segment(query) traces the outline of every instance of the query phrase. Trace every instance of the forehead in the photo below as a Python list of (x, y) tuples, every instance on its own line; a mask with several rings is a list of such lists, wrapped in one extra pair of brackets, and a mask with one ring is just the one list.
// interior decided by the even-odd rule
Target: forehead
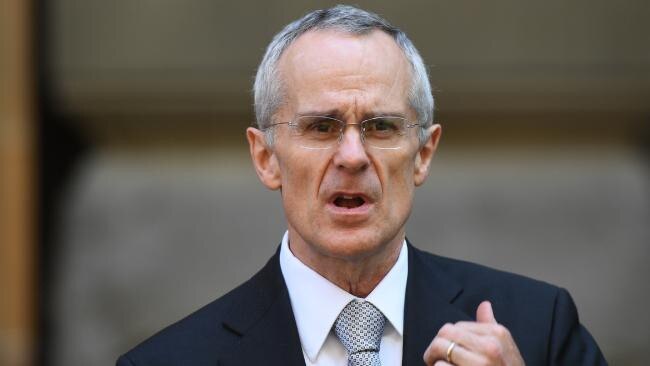
[(411, 68), (402, 51), (390, 35), (378, 30), (362, 35), (347, 34), (336, 30), (319, 30), (308, 32), (300, 36), (285, 52), (279, 62), (279, 69), (286, 97), (285, 105), (294, 112), (306, 109), (331, 108), (346, 109), (354, 108), (367, 110), (378, 109), (390, 109), (396, 112), (406, 112), (408, 92), (410, 84)]

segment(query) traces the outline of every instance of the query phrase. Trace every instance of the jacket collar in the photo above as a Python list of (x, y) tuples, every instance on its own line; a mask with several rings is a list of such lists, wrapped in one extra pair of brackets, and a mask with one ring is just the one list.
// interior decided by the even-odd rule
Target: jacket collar
[[(219, 366), (260, 364), (271, 365), (304, 365), (304, 358), (288, 293), (280, 268), (278, 250), (261, 271), (241, 288), (237, 289), (241, 294), (237, 301), (233, 302), (222, 325), (239, 337), (229, 353), (222, 355)], [(422, 365), (424, 352), (439, 330), (445, 323), (473, 319), (469, 315), (452, 305), (462, 292), (462, 286), (453, 278), (448, 275), (425, 253), (417, 249), (407, 242), (408, 247), (409, 272), (407, 282), (404, 319), (403, 358), (403, 365)]]
[(422, 365), (424, 352), (439, 330), (445, 323), (466, 320), (472, 320), (470, 316), (453, 305), (454, 301), (462, 294), (462, 286), (453, 278), (449, 276), (430, 259), (427, 254), (417, 249), (408, 242), (409, 264), (409, 272), (406, 291), (405, 318), (405, 325), (403, 343), (403, 365)]
[(236, 365), (304, 365), (304, 359), (293, 314), (287, 289), (282, 276), (279, 263), (279, 252), (276, 252), (263, 269), (241, 288), (234, 291), (242, 291), (237, 301), (233, 302), (222, 325), (239, 337), (228, 353), (222, 355), (219, 362), (221, 366)]

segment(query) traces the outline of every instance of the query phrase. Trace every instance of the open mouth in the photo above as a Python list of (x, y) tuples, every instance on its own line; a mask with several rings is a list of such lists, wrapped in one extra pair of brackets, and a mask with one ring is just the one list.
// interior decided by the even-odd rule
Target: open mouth
[(366, 202), (364, 198), (360, 196), (350, 195), (339, 195), (334, 199), (333, 204), (338, 207), (350, 209), (356, 208), (362, 206)]

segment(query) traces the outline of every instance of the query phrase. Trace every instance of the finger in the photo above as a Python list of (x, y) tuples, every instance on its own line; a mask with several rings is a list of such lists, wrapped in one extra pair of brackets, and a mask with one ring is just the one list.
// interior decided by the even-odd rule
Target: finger
[[(473, 322), (474, 326), (464, 326), (460, 323), (454, 324), (447, 324), (442, 327), (438, 333), (438, 336), (448, 340), (452, 340), (461, 345), (467, 350), (480, 353), (487, 337), (492, 333), (485, 328), (490, 328), (495, 327), (491, 324), (482, 324)], [(479, 329), (479, 331), (474, 330), (473, 328)]]
[(491, 323), (496, 324), (497, 322), (494, 316), (491, 304), (489, 301), (484, 301), (478, 306), (476, 314), (477, 322), (482, 323)]
[(478, 335), (493, 335), (500, 332), (500, 328), (503, 328), (503, 326), (499, 324), (489, 323), (465, 322), (457, 322), (455, 326)]
[[(435, 364), (436, 361), (447, 361), (447, 353), (452, 343), (453, 342), (440, 336), (436, 336), (425, 352), (423, 359), (427, 365)], [(456, 343), (450, 353), (450, 360), (453, 365), (471, 365), (484, 364), (485, 358), (481, 355), (470, 351), (463, 347), (463, 345)]]
[[(449, 362), (455, 365), (461, 366), (480, 365), (486, 364), (486, 359), (482, 354), (474, 352), (469, 350), (463, 345), (457, 343), (449, 354)], [(445, 351), (444, 360), (447, 360), (447, 352), (451, 346), (451, 342), (449, 342)]]
[(446, 349), (449, 345), (449, 341), (441, 337), (436, 336), (432, 341), (425, 351), (423, 358), (426, 365), (433, 365), (435, 361), (440, 360), (446, 360)]
[(438, 362), (437, 360), (433, 366), (453, 366), (452, 364), (445, 362), (447, 361), (440, 360)]
[[(517, 350), (516, 345), (508, 329), (500, 324), (464, 322), (454, 324), (456, 329), (463, 329), (469, 334), (473, 334), (473, 337), (466, 337), (464, 342), (472, 351), (483, 354), (484, 354), (487, 349), (489, 354), (495, 354), (494, 350), (505, 347)], [(464, 334), (460, 332), (457, 336), (461, 336)]]

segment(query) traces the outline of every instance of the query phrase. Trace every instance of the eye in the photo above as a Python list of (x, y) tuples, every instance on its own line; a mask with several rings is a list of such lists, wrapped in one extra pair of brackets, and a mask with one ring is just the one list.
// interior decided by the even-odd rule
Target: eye
[(315, 132), (322, 133), (332, 133), (336, 128), (335, 124), (330, 120), (321, 120), (319, 121), (315, 121), (311, 123), (308, 127), (308, 130)]
[(341, 122), (333, 118), (322, 116), (303, 116), (298, 119), (294, 125), (294, 131), (297, 136), (314, 140), (330, 140), (335, 138), (339, 135), (341, 128)]
[(299, 122), (300, 128), (304, 133), (309, 134), (316, 134), (320, 135), (331, 134), (337, 134), (340, 129), (340, 122), (336, 120), (330, 118), (324, 117), (302, 117)]
[(365, 122), (365, 132), (373, 134), (391, 134), (396, 133), (400, 131), (400, 125), (402, 124), (402, 120), (397, 118), (374, 118)]

